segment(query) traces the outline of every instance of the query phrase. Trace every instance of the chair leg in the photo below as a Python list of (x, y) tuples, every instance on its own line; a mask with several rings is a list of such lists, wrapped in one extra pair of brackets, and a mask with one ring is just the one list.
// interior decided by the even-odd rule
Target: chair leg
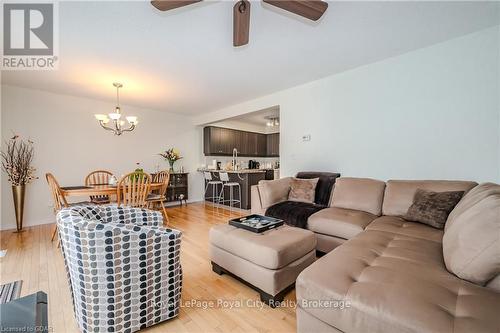
[(163, 215), (167, 226), (170, 222), (169, 219), (165, 206), (163, 202), (160, 202), (160, 206), (161, 204)]
[(57, 233), (58, 228), (57, 225), (57, 223), (55, 227), (55, 228), (52, 234), (51, 241), (51, 242), (54, 241), (55, 237)]

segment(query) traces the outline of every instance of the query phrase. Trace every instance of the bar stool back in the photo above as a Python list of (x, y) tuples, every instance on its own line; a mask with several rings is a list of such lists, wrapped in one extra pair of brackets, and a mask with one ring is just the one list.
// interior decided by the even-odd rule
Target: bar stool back
[[(211, 199), (213, 208), (215, 206), (216, 200), (219, 202), (218, 187), (219, 186), (223, 187), (223, 182), (219, 180), (214, 180), (211, 172), (205, 171), (204, 174), (204, 178), (206, 183), (205, 192), (204, 190), (205, 195), (205, 199)], [(212, 196), (210, 197), (206, 197), (208, 189), (209, 191), (209, 186), (212, 186)]]
[[(239, 204), (239, 208), (241, 209), (241, 185), (237, 182), (232, 182), (230, 181), (228, 173), (224, 172), (222, 172), (218, 174), (220, 178), (223, 183), (219, 202), (226, 203), (224, 202), (229, 202), (230, 210), (231, 211), (232, 211), (233, 205), (237, 203)], [(226, 187), (229, 188), (229, 200), (225, 200), (225, 195), (224, 190)], [(234, 188), (238, 188), (238, 199), (234, 199)]]

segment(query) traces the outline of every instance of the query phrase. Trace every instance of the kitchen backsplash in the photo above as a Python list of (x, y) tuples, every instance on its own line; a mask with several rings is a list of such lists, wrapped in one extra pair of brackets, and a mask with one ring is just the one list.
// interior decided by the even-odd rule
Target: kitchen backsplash
[[(260, 163), (260, 167), (261, 169), (265, 168), (269, 168), (274, 169), (279, 162), (279, 158), (265, 158), (237, 157), (238, 164), (242, 165), (244, 169), (248, 168), (248, 160), (252, 160), (256, 161)], [(221, 162), (222, 165), (224, 165), (232, 160), (232, 157), (228, 156), (205, 156), (204, 159), (204, 165), (212, 165), (213, 160), (217, 160), (217, 162)]]

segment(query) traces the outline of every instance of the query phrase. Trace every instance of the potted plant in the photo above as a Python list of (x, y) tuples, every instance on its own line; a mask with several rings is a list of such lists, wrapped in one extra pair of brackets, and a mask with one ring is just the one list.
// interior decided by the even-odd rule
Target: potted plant
[(158, 154), (161, 156), (169, 162), (170, 168), (169, 170), (171, 174), (172, 173), (174, 172), (174, 163), (178, 160), (183, 158), (180, 155), (179, 151), (173, 148), (171, 148), (166, 151), (162, 153)]
[(23, 223), (25, 191), (26, 185), (32, 182), (36, 179), (35, 173), (36, 169), (32, 165), (34, 154), (33, 141), (20, 139), (18, 135), (16, 135), (5, 143), (5, 150), (1, 152), (1, 169), (7, 174), (9, 183), (11, 183), (15, 210), (17, 232), (22, 231)]

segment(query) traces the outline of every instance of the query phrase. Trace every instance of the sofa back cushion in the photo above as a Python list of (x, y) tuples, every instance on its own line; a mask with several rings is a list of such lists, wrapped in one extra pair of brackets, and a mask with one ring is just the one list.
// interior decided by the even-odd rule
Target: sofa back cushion
[(445, 226), (445, 231), (453, 224), (457, 217), (475, 205), (480, 201), (492, 194), (500, 194), (500, 185), (492, 183), (484, 183), (477, 186), (472, 189), (466, 194), (449, 215), (447, 222)]
[(500, 274), (500, 185), (484, 184), (477, 187), (462, 199), (448, 219), (443, 239), (443, 256), (447, 269), (459, 277), (474, 283), (494, 288), (500, 288), (498, 283), (489, 284), (490, 281)]
[(365, 178), (356, 178), (342, 177), (337, 179), (333, 194), (331, 207), (343, 208), (362, 211), (375, 215), (380, 216), (384, 194), (385, 184), (383, 181)]
[(413, 202), (415, 194), (418, 189), (437, 192), (454, 191), (462, 191), (467, 192), (478, 184), (477, 183), (468, 181), (429, 180), (389, 180), (386, 184), (384, 199), (382, 207), (382, 215), (399, 216), (404, 216)]
[(265, 209), (277, 203), (288, 200), (288, 197), (290, 189), (291, 177), (286, 177), (281, 179), (273, 180), (261, 180), (258, 184), (260, 195), (261, 204), (263, 209)]

